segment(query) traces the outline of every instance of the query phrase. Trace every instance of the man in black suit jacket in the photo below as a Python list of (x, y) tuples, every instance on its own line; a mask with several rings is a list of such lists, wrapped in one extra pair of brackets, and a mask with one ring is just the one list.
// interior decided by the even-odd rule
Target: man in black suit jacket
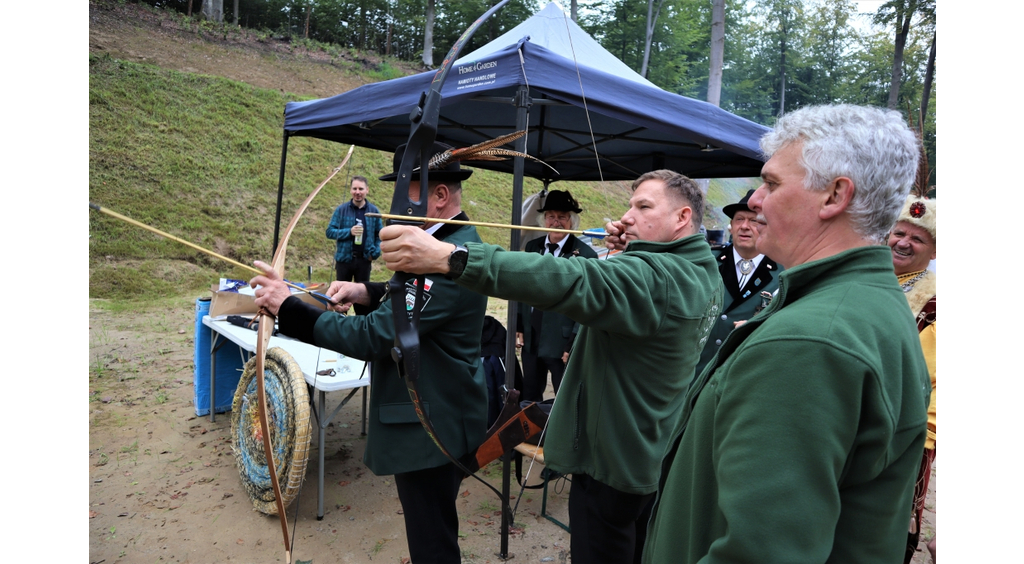
[[(519, 304), (519, 316), (517, 324), (517, 346), (521, 348), (521, 355), (523, 363), (523, 387), (521, 400), (543, 402), (543, 394), (547, 384), (547, 375), (550, 370), (554, 392), (558, 391), (575, 335), (578, 329), (577, 324), (565, 316), (557, 313), (534, 310), (525, 304)], [(539, 211), (537, 223), (549, 229), (578, 229), (581, 209), (568, 191), (551, 190)], [(598, 258), (595, 250), (571, 234), (550, 231), (544, 238), (533, 239), (526, 244), (524, 251), (565, 258)]]
[(769, 258), (758, 252), (755, 246), (759, 225), (756, 221), (757, 214), (748, 208), (747, 203), (754, 191), (750, 189), (740, 202), (723, 207), (723, 211), (730, 219), (729, 230), (733, 241), (717, 254), (720, 274), (725, 288), (723, 309), (709, 336), (695, 370), (695, 375), (700, 373), (717, 351), (737, 322), (748, 320), (767, 305), (778, 286), (778, 275), (782, 268)]

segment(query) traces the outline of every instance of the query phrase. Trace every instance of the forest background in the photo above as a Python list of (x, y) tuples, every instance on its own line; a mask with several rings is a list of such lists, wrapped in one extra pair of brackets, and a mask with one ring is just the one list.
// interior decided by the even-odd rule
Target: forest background
[[(258, 46), (284, 65), (320, 64), (315, 76), (271, 90), (238, 72), (235, 83), (203, 75), (223, 72), (191, 64), (179, 74), (156, 61), (159, 68), (116, 60), (96, 49), (90, 56), (90, 198), (99, 204), (180, 236), (187, 229), (193, 242), (245, 263), (265, 254), (273, 233), (270, 222), (252, 221), (239, 230), (236, 217), (265, 217), (277, 207), (274, 190), (280, 147), (280, 108), (288, 101), (325, 97), (365, 84), (423, 71), (489, 3), (476, 0), (437, 3), (433, 0), (150, 0), (133, 3), (109, 1), (94, 4), (134, 5), (168, 21), (160, 26), (207, 42)], [(935, 0), (889, 0), (870, 13), (859, 13), (851, 0), (753, 0), (745, 2), (693, 0), (619, 0), (611, 2), (576, 1), (569, 11), (606, 49), (665, 90), (696, 98), (717, 99), (723, 108), (769, 127), (783, 113), (810, 104), (841, 102), (893, 107), (915, 121), (923, 113), (925, 148), (935, 145), (935, 111), (927, 111), (935, 97)], [(94, 214), (90, 219), (89, 288), (91, 298), (143, 300), (151, 296), (209, 287), (211, 266), (230, 278), (247, 278), (251, 273), (222, 266), (204, 255)], [(292, 239), (291, 263), (309, 267), (305, 277), (293, 271), (292, 278), (326, 282), (334, 269), (322, 232), (336, 204), (347, 199), (347, 177), (353, 173), (373, 178), (390, 171), (390, 155), (359, 148), (345, 177), (327, 188)], [(335, 163), (338, 146), (300, 137), (291, 149), (283, 210), (294, 209), (310, 185), (315, 187)], [(559, 183), (554, 187), (571, 190), (584, 207), (583, 226), (597, 227), (620, 214), (628, 198), (628, 183)], [(504, 175), (482, 170), (474, 177), (470, 216), (482, 221), (508, 223), (508, 184)], [(480, 29), (463, 49), (466, 54), (508, 30), (545, 4), (535, 0), (512, 0)], [(708, 229), (726, 227), (721, 206), (738, 200), (757, 179), (714, 179), (706, 186), (709, 204), (703, 222)], [(485, 228), (480, 231), (485, 242), (507, 245), (507, 232)], [(374, 264), (373, 280), (388, 279), (382, 264)], [(524, 195), (540, 190), (541, 184), (527, 179)], [(932, 183), (936, 176), (934, 151), (930, 151)], [(370, 201), (387, 202), (371, 190)]]
[[(716, 103), (730, 112), (771, 127), (779, 115), (809, 104), (846, 103), (885, 106), (915, 115), (920, 109), (925, 118), (924, 137), (932, 168), (935, 172), (935, 103), (936, 99), (935, 0), (849, 1), (843, 0), (571, 0), (563, 8), (607, 50), (665, 91)], [(487, 0), (145, 0), (149, 4), (187, 13), (193, 10), (207, 18), (263, 31), (294, 42), (318, 42), (434, 66), (472, 20), (496, 2)], [(497, 37), (545, 5), (546, 0), (513, 0), (488, 20), (463, 49), (466, 54)]]

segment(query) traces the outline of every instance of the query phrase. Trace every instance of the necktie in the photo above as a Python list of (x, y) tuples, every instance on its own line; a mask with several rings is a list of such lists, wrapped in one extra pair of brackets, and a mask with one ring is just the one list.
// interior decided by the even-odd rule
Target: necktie
[(753, 261), (749, 259), (740, 259), (739, 266), (741, 275), (738, 282), (738, 288), (742, 290), (746, 283), (750, 275), (753, 270)]
[(547, 246), (549, 253), (550, 254), (554, 255), (557, 251), (558, 247), (558, 244), (554, 243), (548, 243)]

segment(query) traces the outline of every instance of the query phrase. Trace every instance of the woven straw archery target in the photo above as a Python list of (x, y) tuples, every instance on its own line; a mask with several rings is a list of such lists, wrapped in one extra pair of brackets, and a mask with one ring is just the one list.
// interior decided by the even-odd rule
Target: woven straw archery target
[[(307, 387), (300, 368), (292, 356), (278, 346), (267, 350), (265, 365), (265, 385), (275, 467), (280, 482), (284, 506), (288, 506), (296, 497), (305, 474), (311, 435), (309, 400)], [(232, 406), (232, 448), (240, 474), (241, 481), (257, 511), (270, 515), (277, 515), (277, 508), (265, 453), (259, 414), (259, 403), (256, 377), (256, 357), (247, 362), (237, 387)]]

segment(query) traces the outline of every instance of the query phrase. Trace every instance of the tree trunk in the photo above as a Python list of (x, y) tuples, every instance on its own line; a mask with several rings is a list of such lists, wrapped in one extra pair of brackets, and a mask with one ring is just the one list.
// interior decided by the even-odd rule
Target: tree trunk
[(432, 57), (433, 41), (433, 31), (435, 11), (435, 0), (428, 0), (426, 10), (426, 18), (424, 38), (424, 47), (422, 57), (422, 61), (425, 67), (429, 68), (433, 67)]
[(578, 4), (577, 0), (571, 0), (571, 12), (570, 16), (572, 21), (577, 22), (578, 12)]
[(367, 48), (368, 37), (366, 7), (365, 3), (360, 3), (360, 41), (359, 39), (360, 49), (366, 50)]
[(723, 70), (725, 34), (724, 30), (725, 22), (725, 0), (712, 0), (712, 17), (710, 55), (710, 65), (707, 101), (716, 106), (720, 106), (720, 100)]
[(206, 20), (222, 23), (223, 21), (223, 0), (203, 0), (201, 14)]
[(648, 68), (651, 48), (655, 26), (660, 13), (660, 9), (664, 0), (657, 0), (657, 7), (655, 7), (655, 0), (648, 0), (648, 9), (643, 59), (641, 69), (639, 74), (646, 79)]
[(923, 124), (927, 115), (934, 72), (934, 67), (936, 52), (936, 36), (934, 32), (930, 49), (929, 56), (926, 67), (921, 106), (921, 123)]
[(781, 78), (780, 96), (778, 117), (783, 116), (785, 111), (785, 98), (786, 78), (785, 73), (783, 70)]
[[(239, 0), (234, 0), (233, 5), (233, 24), (238, 27), (239, 24)], [(190, 0), (190, 5), (192, 1)]]
[(780, 67), (779, 71), (780, 75), (780, 84), (779, 107), (778, 116), (781, 117), (785, 112), (786, 71), (787, 39), (786, 34), (788, 30), (783, 26), (783, 31), (780, 52)]
[(895, 44), (893, 65), (891, 77), (891, 85), (887, 107), (894, 110), (897, 108), (902, 72), (902, 67), (904, 55), (904, 50), (909, 30), (910, 21), (914, 11), (915, 7), (913, 3), (909, 3), (905, 10), (901, 8), (897, 13), (896, 21), (897, 25), (897, 33), (895, 39)]
[(309, 28), (310, 24), (311, 14), (313, 7), (311, 3), (307, 4), (304, 31), (304, 38), (307, 39), (309, 38)]
[(187, 17), (191, 18), (192, 14), (192, 0), (189, 0), (188, 2)]
[(392, 12), (393, 8), (393, 4), (392, 0), (387, 0), (387, 10), (386, 19), (387, 23), (386, 36), (385, 55), (390, 57), (391, 53), (392, 30), (393, 26), (393, 17)]

